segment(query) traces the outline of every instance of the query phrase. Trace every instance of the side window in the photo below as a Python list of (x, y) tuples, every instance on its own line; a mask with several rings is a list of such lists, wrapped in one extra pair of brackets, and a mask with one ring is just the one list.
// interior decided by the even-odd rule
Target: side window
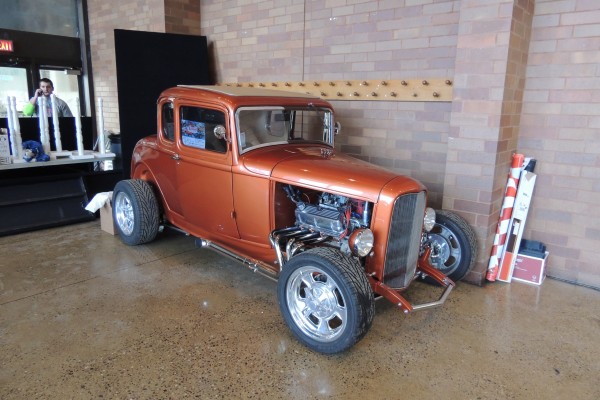
[(163, 104), (161, 113), (162, 117), (162, 133), (165, 139), (170, 141), (174, 141), (174, 113), (173, 104), (170, 102)]
[(221, 126), (225, 127), (225, 115), (221, 111), (189, 106), (182, 106), (180, 109), (180, 118), (181, 136), (182, 144), (190, 147), (212, 151), (224, 154), (227, 150), (227, 142), (225, 138), (221, 139), (217, 138), (214, 133), (216, 126)]

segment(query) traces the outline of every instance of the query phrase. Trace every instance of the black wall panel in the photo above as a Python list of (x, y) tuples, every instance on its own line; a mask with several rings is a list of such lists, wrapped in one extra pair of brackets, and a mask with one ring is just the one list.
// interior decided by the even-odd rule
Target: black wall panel
[(160, 93), (167, 88), (181, 84), (210, 84), (208, 54), (206, 37), (186, 35), (124, 30), (116, 29), (115, 34), (115, 44), (121, 142), (123, 158), (123, 177), (129, 177), (131, 156), (135, 144), (139, 139), (156, 133), (157, 125), (156, 102)]

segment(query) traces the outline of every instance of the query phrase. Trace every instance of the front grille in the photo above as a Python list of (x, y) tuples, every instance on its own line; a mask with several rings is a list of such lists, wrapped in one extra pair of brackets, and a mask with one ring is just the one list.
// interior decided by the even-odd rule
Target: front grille
[(399, 289), (407, 287), (415, 274), (419, 252), (426, 198), (425, 192), (406, 194), (399, 197), (395, 200), (391, 221), (386, 253), (384, 269), (384, 283), (390, 287)]

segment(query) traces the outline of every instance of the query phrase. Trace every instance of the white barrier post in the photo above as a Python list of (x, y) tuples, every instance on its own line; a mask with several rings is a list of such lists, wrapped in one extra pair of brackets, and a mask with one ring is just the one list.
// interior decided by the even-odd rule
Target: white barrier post
[(15, 143), (16, 151), (15, 155), (18, 161), (19, 162), (23, 161), (22, 156), (22, 139), (20, 129), (20, 124), (17, 110), (16, 105), (16, 97), (13, 96), (12, 99), (13, 123), (14, 132), (13, 136), (13, 140)]
[(87, 159), (94, 158), (94, 154), (85, 154), (84, 150), (82, 130), (81, 120), (81, 116), (80, 99), (76, 97), (76, 111), (74, 116), (75, 118), (76, 138), (77, 146), (77, 151), (72, 152), (71, 158), (76, 159)]
[(62, 146), (60, 130), (59, 123), (57, 107), (56, 102), (56, 96), (53, 94), (51, 94), (52, 112), (52, 117), (54, 133), (56, 152), (62, 152)]
[(17, 158), (17, 144), (14, 137), (14, 131), (13, 118), (14, 116), (12, 110), (12, 105), (11, 101), (10, 96), (7, 96), (7, 101), (8, 109), (7, 120), (9, 132), (9, 138), (11, 150), (13, 158), (13, 163)]
[(99, 97), (98, 100), (98, 136), (99, 141), (98, 147), (99, 145), (99, 151), (102, 155), (106, 153), (105, 139), (104, 130), (103, 105), (103, 101), (101, 97)]
[(84, 155), (83, 138), (82, 136), (81, 123), (80, 101), (78, 97), (76, 100), (76, 109), (75, 124), (76, 128), (77, 150), (77, 155), (81, 156)]
[(38, 113), (40, 132), (40, 141), (42, 145), (43, 149), (46, 154), (50, 155), (50, 144), (48, 123), (47, 106), (47, 102), (45, 97), (41, 96), (38, 100), (39, 100), (38, 107)]

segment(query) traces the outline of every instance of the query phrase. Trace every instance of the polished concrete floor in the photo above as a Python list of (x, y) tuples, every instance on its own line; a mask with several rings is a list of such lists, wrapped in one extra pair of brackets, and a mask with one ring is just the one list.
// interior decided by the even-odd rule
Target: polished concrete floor
[[(275, 283), (209, 250), (195, 249), (193, 239), (169, 231), (149, 245), (128, 248), (115, 237), (100, 230), (98, 221), (0, 238), (0, 399), (320, 399), (600, 399), (600, 292), (548, 279), (539, 287), (516, 283), (493, 283), (482, 288), (460, 283), (444, 307), (405, 316), (384, 300), (377, 302), (374, 326), (362, 341), (342, 355), (326, 356), (311, 352), (293, 339), (278, 311)], [(418, 282), (409, 293), (413, 298), (426, 297), (433, 288)]]

